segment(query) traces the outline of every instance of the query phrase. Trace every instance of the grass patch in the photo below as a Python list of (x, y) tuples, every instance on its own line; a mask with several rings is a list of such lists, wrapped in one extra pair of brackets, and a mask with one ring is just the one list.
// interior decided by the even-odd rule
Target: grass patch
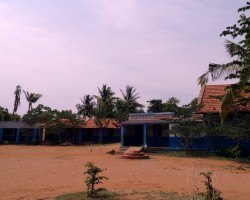
[(82, 192), (72, 193), (62, 195), (55, 197), (55, 200), (104, 200), (102, 199), (109, 200), (121, 200), (126, 198), (122, 198), (122, 195), (120, 194), (108, 191), (103, 191), (101, 192), (100, 192), (93, 197), (88, 197), (86, 192)]
[(187, 200), (194, 199), (205, 200), (206, 198), (204, 194), (202, 193), (197, 194), (195, 199), (187, 194), (180, 194), (173, 192), (162, 192), (164, 191), (156, 192), (139, 192), (135, 191), (131, 193), (116, 193), (108, 191), (104, 191), (99, 193), (95, 196), (91, 198), (87, 197), (87, 193), (85, 192), (81, 192), (66, 194), (55, 197), (55, 200), (129, 200), (133, 199), (138, 200), (160, 200), (158, 199), (167, 200)]
[(200, 151), (190, 151), (187, 156), (184, 151), (160, 151), (158, 152), (150, 152), (150, 155), (156, 155), (172, 157), (189, 158), (205, 158), (219, 160), (225, 160), (237, 162), (241, 163), (250, 164), (250, 156), (249, 158), (245, 157), (239, 158), (238, 159), (234, 158), (219, 156), (213, 153), (209, 153)]

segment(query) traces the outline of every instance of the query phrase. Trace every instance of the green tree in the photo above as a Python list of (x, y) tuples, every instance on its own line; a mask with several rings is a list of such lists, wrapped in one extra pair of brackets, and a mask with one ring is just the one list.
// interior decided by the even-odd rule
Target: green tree
[(90, 95), (83, 95), (85, 96), (81, 99), (80, 99), (82, 103), (81, 104), (77, 104), (76, 107), (78, 111), (78, 113), (76, 114), (82, 115), (84, 119), (85, 118), (88, 117), (92, 117), (94, 113), (94, 110), (96, 103), (94, 100), (94, 97)]
[(163, 104), (161, 99), (154, 99), (147, 101), (149, 103), (148, 107), (147, 112), (163, 112), (164, 110), (164, 104)]
[(32, 110), (32, 104), (37, 102), (42, 96), (42, 94), (32, 93), (27, 92), (23, 90), (24, 93), (26, 97), (26, 101), (27, 100), (29, 104), (28, 111)]
[(131, 111), (129, 106), (128, 106), (126, 102), (120, 99), (119, 98), (116, 102), (115, 107), (115, 118), (120, 122), (122, 122), (128, 120), (129, 113), (134, 113), (129, 111)]
[(20, 121), (21, 119), (21, 117), (19, 115), (15, 114), (14, 115), (9, 113), (7, 108), (1, 107), (0, 105), (0, 121)]
[(145, 106), (141, 104), (136, 101), (140, 98), (139, 93), (136, 93), (136, 88), (132, 87), (134, 86), (127, 85), (126, 88), (127, 89), (123, 92), (124, 91), (120, 90), (122, 93), (123, 99), (121, 99), (125, 102), (125, 106), (128, 108), (128, 112), (130, 113), (134, 113), (139, 112), (137, 111), (144, 107)]
[(16, 87), (15, 93), (14, 91), (15, 97), (14, 103), (13, 116), (17, 111), (17, 110), (20, 105), (20, 99), (21, 91), (21, 87), (22, 86), (18, 85)]
[(23, 115), (22, 120), (23, 121), (29, 124), (39, 123), (43, 124), (47, 125), (46, 124), (50, 123), (52, 119), (56, 116), (56, 110), (52, 111), (53, 110), (49, 107), (45, 106), (41, 104), (40, 103), (37, 107), (32, 109), (25, 114)]
[(115, 102), (117, 99), (114, 95), (116, 94), (112, 91), (111, 87), (108, 87), (105, 83), (100, 90), (100, 88), (98, 88), (98, 90), (99, 96), (95, 95), (94, 96), (97, 100), (97, 106), (95, 112), (95, 116), (97, 115), (103, 118), (112, 118), (114, 117), (114, 113), (113, 113), (115, 106)]
[(226, 94), (222, 98), (221, 113), (220, 111), (221, 122), (223, 123), (225, 119), (228, 114), (231, 107), (237, 102), (244, 102), (249, 104), (250, 98), (245, 95), (250, 92), (249, 86), (250, 84), (250, 17), (243, 13), (250, 9), (250, 2), (247, 2), (245, 7), (239, 8), (237, 12), (241, 12), (240, 18), (235, 25), (227, 27), (226, 30), (221, 33), (220, 36), (228, 36), (240, 42), (234, 42), (227, 39), (225, 43), (225, 47), (230, 57), (234, 60), (225, 64), (217, 64), (213, 63), (209, 64), (208, 71), (201, 75), (198, 80), (199, 84), (204, 86), (208, 81), (211, 74), (212, 82), (222, 78), (226, 80), (231, 79), (236, 79), (237, 82), (226, 87)]
[(70, 110), (62, 110), (61, 112), (57, 112), (57, 115), (55, 120), (57, 124), (56, 123), (57, 128), (72, 128), (73, 134), (73, 144), (75, 144), (75, 130), (77, 127), (78, 129), (80, 125), (84, 125), (84, 122), (80, 120), (77, 118), (77, 114), (74, 113)]
[(172, 128), (171, 133), (175, 134), (179, 139), (180, 143), (184, 150), (186, 155), (188, 155), (188, 152), (190, 145), (198, 139), (199, 139), (201, 135), (204, 130), (204, 125), (203, 125), (201, 120), (196, 120), (198, 119), (193, 118), (194, 111), (198, 108), (198, 104), (197, 99), (193, 99), (189, 104), (177, 108), (175, 114), (177, 118), (177, 119), (173, 121), (176, 123)]
[(232, 138), (236, 143), (235, 147), (234, 148), (235, 150), (234, 155), (236, 159), (240, 156), (240, 143), (249, 139), (250, 135), (250, 123), (249, 125), (250, 120), (250, 116), (248, 113), (248, 115), (237, 112), (230, 116), (231, 119), (226, 121), (225, 122), (221, 127), (221, 131), (222, 129), (226, 134), (227, 132), (228, 137)]
[(98, 193), (99, 192), (106, 190), (105, 188), (97, 188), (96, 190), (95, 186), (99, 184), (102, 184), (102, 180), (108, 180), (108, 178), (104, 176), (99, 176), (99, 172), (100, 173), (107, 169), (102, 169), (96, 166), (91, 162), (86, 162), (88, 163), (84, 166), (87, 167), (87, 171), (84, 172), (84, 175), (87, 175), (85, 182), (86, 186), (87, 186), (87, 190), (88, 196), (92, 197)]
[(186, 155), (188, 155), (189, 148), (192, 143), (196, 141), (195, 140), (199, 139), (203, 131), (203, 127), (201, 123), (193, 119), (186, 118), (182, 118), (180, 119), (175, 121), (176, 123), (177, 124), (172, 127), (171, 133), (175, 134), (179, 139), (180, 143), (184, 150)]
[(136, 93), (136, 89), (133, 86), (127, 85), (125, 91), (120, 90), (122, 93), (122, 99), (117, 99), (115, 102), (115, 118), (119, 120), (120, 122), (128, 120), (128, 117), (130, 113), (136, 113), (143, 112), (143, 107), (145, 106), (141, 104), (136, 101), (140, 98), (139, 93)]
[(174, 97), (170, 97), (163, 106), (163, 110), (166, 112), (177, 112), (178, 106), (178, 105), (180, 102), (180, 100)]

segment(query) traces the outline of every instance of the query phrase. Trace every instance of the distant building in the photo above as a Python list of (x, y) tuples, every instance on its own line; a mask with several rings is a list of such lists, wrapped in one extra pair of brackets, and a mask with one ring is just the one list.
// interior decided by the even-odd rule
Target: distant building
[(10, 143), (28, 143), (32, 141), (32, 140), (36, 140), (38, 141), (42, 139), (42, 131), (40, 128), (39, 124), (33, 124), (31, 125), (23, 122), (9, 121), (0, 121), (0, 143), (4, 141), (8, 141)]
[(175, 136), (170, 134), (170, 129), (175, 123), (174, 121), (175, 117), (174, 113), (170, 112), (163, 112), (159, 113), (147, 113), (129, 114), (129, 121), (122, 122), (121, 127), (121, 147), (136, 146), (146, 145), (149, 147), (176, 148), (179, 148), (180, 146)]
[[(60, 144), (66, 142), (76, 144), (81, 144), (104, 143), (112, 143), (120, 141), (120, 124), (116, 120), (112, 119), (105, 119), (97, 121), (95, 118), (90, 118), (85, 120), (81, 119), (75, 124), (71, 122), (67, 119), (61, 119), (57, 122), (53, 122), (46, 124), (32, 124), (32, 125), (22, 122), (4, 121), (0, 121), (0, 143), (4, 141), (8, 141), (8, 143), (31, 143), (33, 139), (40, 143), (41, 142)], [(57, 132), (53, 134), (48, 134), (48, 129), (54, 128), (56, 125), (56, 123), (60, 124), (61, 128), (57, 130)]]

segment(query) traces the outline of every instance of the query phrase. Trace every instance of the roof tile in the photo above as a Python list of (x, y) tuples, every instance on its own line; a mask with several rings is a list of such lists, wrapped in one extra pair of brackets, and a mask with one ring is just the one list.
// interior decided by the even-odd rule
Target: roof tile
[[(221, 109), (221, 101), (218, 99), (214, 97), (219, 96), (223, 96), (226, 92), (225, 88), (230, 85), (226, 84), (228, 85), (205, 85), (205, 86), (201, 88), (200, 94), (198, 100), (199, 104), (203, 105), (202, 106), (197, 112), (198, 113), (219, 113)], [(240, 107), (241, 111), (245, 111), (250, 112), (250, 104), (247, 105), (243, 107)], [(250, 93), (249, 96), (247, 93), (246, 97), (250, 97)]]

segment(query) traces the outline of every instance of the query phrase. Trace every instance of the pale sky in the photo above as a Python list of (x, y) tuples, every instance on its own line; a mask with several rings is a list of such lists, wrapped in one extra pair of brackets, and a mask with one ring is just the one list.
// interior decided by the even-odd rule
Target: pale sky
[[(14, 91), (17, 85), (21, 85), (23, 90), (43, 94), (43, 96), (34, 107), (40, 103), (60, 110), (65, 109), (71, 109), (76, 112), (75, 106), (85, 94), (97, 94), (97, 88), (105, 84), (111, 87), (117, 96), (121, 97), (120, 89), (124, 90), (127, 84), (134, 86), (141, 95), (139, 102), (147, 106), (146, 101), (153, 99), (161, 99), (165, 101), (170, 97), (175, 97), (181, 100), (182, 104), (188, 103), (194, 98), (198, 96), (200, 88), (197, 84), (197, 78), (207, 69), (209, 62), (224, 63), (230, 59), (225, 50), (224, 45), (225, 38), (218, 36), (228, 26), (235, 24), (239, 17), (238, 8), (246, 5), (246, 0), (0, 0), (0, 96), (0, 106), (8, 108), (12, 113), (14, 102)], [(24, 114), (29, 106), (22, 92), (21, 101), (21, 106), (18, 110), (17, 114)]]

